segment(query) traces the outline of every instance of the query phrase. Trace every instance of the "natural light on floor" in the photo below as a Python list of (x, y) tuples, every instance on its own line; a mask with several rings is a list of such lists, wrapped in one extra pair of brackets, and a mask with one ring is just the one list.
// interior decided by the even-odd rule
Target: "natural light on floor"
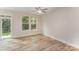
[(6, 36), (2, 36), (2, 38), (10, 38), (11, 36), (12, 35), (8, 35)]

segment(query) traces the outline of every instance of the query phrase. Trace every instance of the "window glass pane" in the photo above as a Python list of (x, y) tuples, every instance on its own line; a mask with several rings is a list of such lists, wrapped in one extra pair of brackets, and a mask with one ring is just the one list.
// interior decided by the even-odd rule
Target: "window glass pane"
[(22, 30), (28, 30), (29, 28), (29, 17), (28, 16), (24, 16), (22, 19)]
[(36, 19), (31, 19), (31, 24), (36, 24)]
[(28, 30), (29, 28), (29, 24), (22, 24), (22, 30)]
[(36, 18), (35, 17), (31, 17), (31, 29), (36, 29)]
[(29, 17), (25, 16), (24, 16), (22, 20), (22, 23), (29, 23)]
[(9, 34), (11, 31), (10, 26), (11, 28), (10, 19), (2, 19), (2, 34), (5, 35), (9, 35)]
[(31, 29), (36, 29), (36, 24), (31, 24)]

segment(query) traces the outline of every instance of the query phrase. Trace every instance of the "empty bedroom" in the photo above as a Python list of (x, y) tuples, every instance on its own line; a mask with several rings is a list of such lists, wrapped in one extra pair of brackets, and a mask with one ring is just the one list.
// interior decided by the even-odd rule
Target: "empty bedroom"
[(0, 51), (79, 51), (79, 7), (0, 7)]

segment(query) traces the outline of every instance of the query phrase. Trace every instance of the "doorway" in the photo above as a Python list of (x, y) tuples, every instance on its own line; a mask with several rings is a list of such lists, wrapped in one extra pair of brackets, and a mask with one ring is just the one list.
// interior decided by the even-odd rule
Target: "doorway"
[(10, 38), (11, 36), (11, 19), (9, 18), (3, 17), (1, 18), (0, 19), (0, 29), (1, 27), (0, 31), (2, 31), (0, 33), (0, 37), (3, 38)]

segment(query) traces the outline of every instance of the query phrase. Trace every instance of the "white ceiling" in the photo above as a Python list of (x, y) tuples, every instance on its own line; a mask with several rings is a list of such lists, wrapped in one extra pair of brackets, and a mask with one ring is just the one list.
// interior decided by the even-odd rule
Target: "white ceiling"
[[(34, 13), (36, 11), (35, 7), (0, 7), (0, 10), (3, 11), (8, 11), (21, 12), (30, 13)], [(43, 8), (47, 8), (48, 10), (45, 12), (49, 12), (55, 8), (53, 7), (41, 7)]]

